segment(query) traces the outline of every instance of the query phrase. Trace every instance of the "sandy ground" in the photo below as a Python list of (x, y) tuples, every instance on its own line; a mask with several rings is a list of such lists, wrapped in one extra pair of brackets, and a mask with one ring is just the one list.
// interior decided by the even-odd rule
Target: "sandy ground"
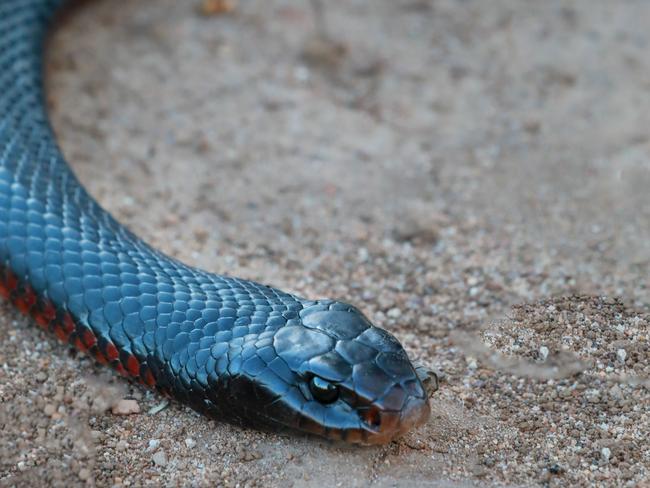
[[(65, 19), (50, 43), (48, 86), (53, 122), (75, 171), (101, 203), (132, 229), (168, 253), (198, 266), (262, 281), (308, 297), (340, 297), (359, 305), (375, 322), (395, 333), (413, 358), (441, 371), (441, 390), (432, 398), (433, 417), (423, 428), (384, 448), (348, 448), (314, 440), (253, 431), (211, 422), (177, 403), (152, 414), (163, 398), (115, 377), (51, 338), (4, 305), (0, 311), (0, 486), (189, 486), (647, 486), (650, 473), (650, 338), (648, 304), (650, 252), (650, 30), (650, 3), (643, 0), (493, 0), (356, 0), (328, 2), (319, 17), (307, 2), (245, 0), (230, 15), (201, 15), (194, 0), (95, 1), (87, 3)], [(124, 397), (137, 400), (142, 413), (118, 417), (107, 407)]]

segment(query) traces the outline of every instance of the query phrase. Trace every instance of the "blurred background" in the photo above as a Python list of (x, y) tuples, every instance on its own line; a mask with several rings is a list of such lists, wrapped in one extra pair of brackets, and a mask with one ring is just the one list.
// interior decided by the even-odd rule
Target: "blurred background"
[[(64, 150), (79, 177), (99, 201), (140, 236), (178, 258), (204, 268), (261, 281), (304, 296), (341, 298), (356, 304), (377, 323), (397, 335), (413, 358), (439, 371), (443, 385), (432, 401), (434, 416), (425, 429), (381, 450), (342, 450), (328, 445), (210, 423), (176, 404), (154, 416), (116, 417), (93, 411), (94, 380), (77, 381), (80, 361), (4, 307), (2, 315), (19, 322), (0, 354), (13, 362), (10, 403), (0, 415), (14, 428), (0, 435), (15, 446), (21, 431), (35, 433), (22, 447), (29, 470), (11, 472), (20, 480), (56, 480), (124, 486), (142, 479), (181, 485), (220, 482), (243, 486), (338, 484), (387, 486), (586, 485), (634, 486), (647, 480), (650, 453), (647, 446), (650, 362), (647, 313), (650, 248), (650, 30), (650, 3), (643, 0), (492, 0), (199, 1), (143, 0), (85, 2), (62, 19), (49, 44), (47, 75), (52, 119)], [(101, 380), (143, 403), (143, 412), (161, 399), (109, 377)], [(43, 406), (66, 404), (55, 396), (62, 390), (73, 398), (60, 419), (41, 418)], [(49, 374), (41, 383), (30, 377), (47, 357)], [(85, 426), (84, 449), (76, 449), (77, 426)], [(47, 463), (35, 462), (49, 443)], [(85, 371), (98, 376), (90, 361), (85, 359)], [(151, 460), (162, 449), (165, 463)]]

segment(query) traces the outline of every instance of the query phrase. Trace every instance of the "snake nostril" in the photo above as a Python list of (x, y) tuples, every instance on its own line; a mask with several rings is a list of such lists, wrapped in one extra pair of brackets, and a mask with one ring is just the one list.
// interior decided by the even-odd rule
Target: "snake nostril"
[(381, 425), (381, 414), (379, 409), (372, 407), (362, 412), (361, 416), (364, 422), (368, 425), (374, 429), (378, 429)]

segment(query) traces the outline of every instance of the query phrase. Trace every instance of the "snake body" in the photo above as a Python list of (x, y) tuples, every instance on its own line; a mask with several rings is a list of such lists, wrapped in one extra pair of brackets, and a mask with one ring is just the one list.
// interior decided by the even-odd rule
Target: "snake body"
[(0, 0), (0, 294), (44, 329), (124, 375), (167, 394), (212, 417), (244, 425), (274, 429), (287, 429), (360, 444), (385, 443), (425, 421), (429, 413), (428, 399), (422, 383), (399, 342), (387, 332), (374, 326), (356, 307), (334, 300), (307, 300), (255, 282), (210, 273), (185, 265), (155, 250), (117, 222), (83, 188), (61, 154), (46, 114), (42, 76), (44, 36), (55, 13), (63, 6), (65, 0)]

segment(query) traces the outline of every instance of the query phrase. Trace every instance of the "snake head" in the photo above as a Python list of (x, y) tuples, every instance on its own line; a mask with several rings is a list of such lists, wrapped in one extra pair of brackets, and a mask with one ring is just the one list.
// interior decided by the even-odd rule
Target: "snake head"
[(425, 422), (429, 415), (428, 397), (421, 381), (399, 342), (389, 333), (372, 325), (362, 313), (352, 306), (339, 302), (312, 302), (300, 312), (300, 321), (277, 329), (273, 339), (273, 347), (277, 355), (277, 363), (284, 372), (280, 382), (282, 391), (275, 391), (262, 406), (264, 416), (273, 422), (301, 431), (331, 439), (360, 444), (384, 444)]

